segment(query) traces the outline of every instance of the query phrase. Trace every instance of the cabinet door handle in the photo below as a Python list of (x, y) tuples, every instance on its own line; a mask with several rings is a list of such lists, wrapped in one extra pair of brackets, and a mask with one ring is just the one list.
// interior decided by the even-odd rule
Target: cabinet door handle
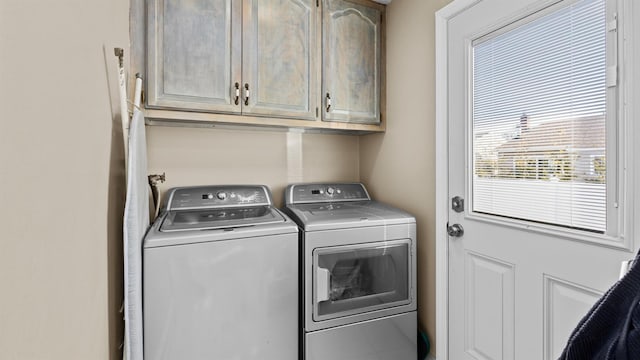
[(237, 105), (239, 104), (240, 90), (240, 85), (237, 81), (235, 84), (235, 91), (234, 104)]
[(330, 110), (331, 104), (331, 100), (330, 93), (327, 93), (326, 96), (326, 112), (329, 112)]
[(245, 83), (245, 98), (244, 105), (249, 105), (249, 96), (250, 98), (249, 84), (247, 83)]

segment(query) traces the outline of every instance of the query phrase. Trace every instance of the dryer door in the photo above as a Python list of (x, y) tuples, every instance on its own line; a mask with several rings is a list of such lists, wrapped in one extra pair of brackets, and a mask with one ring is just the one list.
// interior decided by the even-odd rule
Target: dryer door
[(410, 286), (411, 282), (411, 243), (409, 239), (342, 246), (316, 248), (313, 252), (313, 321), (321, 321), (409, 304), (411, 300)]

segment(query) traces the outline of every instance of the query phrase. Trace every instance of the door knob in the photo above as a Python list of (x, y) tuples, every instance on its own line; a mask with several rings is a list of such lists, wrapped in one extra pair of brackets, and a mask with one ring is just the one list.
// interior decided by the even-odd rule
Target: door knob
[(447, 232), (449, 236), (454, 237), (460, 237), (464, 234), (464, 230), (461, 224), (454, 224), (447, 227)]

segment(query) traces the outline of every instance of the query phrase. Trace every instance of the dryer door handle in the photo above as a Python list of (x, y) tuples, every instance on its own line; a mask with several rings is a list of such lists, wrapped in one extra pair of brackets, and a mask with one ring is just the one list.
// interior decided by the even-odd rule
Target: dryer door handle
[(316, 274), (316, 302), (319, 303), (330, 299), (330, 285), (331, 275), (328, 269), (318, 267)]

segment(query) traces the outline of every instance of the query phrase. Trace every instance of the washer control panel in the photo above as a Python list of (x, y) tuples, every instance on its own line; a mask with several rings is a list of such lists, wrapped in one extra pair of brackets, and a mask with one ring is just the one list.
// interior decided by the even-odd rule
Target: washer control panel
[(362, 201), (371, 200), (367, 191), (363, 184), (359, 183), (325, 183), (321, 184), (299, 184), (289, 185), (285, 193), (285, 204), (308, 203), (326, 202), (347, 201)]
[(265, 186), (260, 185), (258, 186), (245, 185), (235, 186), (222, 186), (201, 186), (172, 188), (167, 194), (168, 198), (166, 208), (169, 210), (211, 208), (238, 207), (245, 207), (273, 205), (272, 198), (269, 189)]

